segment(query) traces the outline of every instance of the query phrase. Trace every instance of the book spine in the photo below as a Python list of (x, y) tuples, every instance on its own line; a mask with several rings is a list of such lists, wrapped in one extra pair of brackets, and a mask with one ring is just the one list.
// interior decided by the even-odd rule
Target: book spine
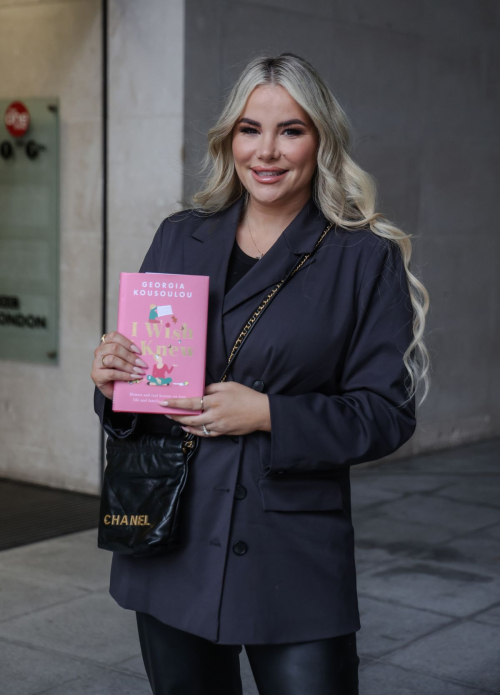
[[(205, 313), (204, 317), (205, 321), (204, 328), (204, 345), (202, 354), (203, 356), (202, 363), (202, 367), (203, 383), (205, 383), (206, 364), (207, 350), (208, 324), (209, 293), (209, 280), (210, 279), (206, 278), (205, 292), (206, 296)], [(199, 411), (200, 413), (203, 411)]]

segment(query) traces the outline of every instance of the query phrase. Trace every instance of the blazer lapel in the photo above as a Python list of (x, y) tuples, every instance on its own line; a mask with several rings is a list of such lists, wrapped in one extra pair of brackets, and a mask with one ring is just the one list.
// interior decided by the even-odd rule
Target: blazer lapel
[[(191, 274), (210, 275), (206, 371), (212, 382), (217, 382), (224, 370), (229, 357), (224, 334), (223, 316), (251, 298), (255, 298), (255, 308), (263, 298), (264, 291), (269, 289), (282, 279), (304, 253), (310, 253), (328, 222), (314, 203), (312, 196), (261, 260), (253, 266), (225, 296), (225, 285), (229, 261), (234, 242), (244, 200), (243, 194), (225, 210), (205, 218), (195, 231), (185, 237), (185, 271)], [(242, 325), (248, 316), (242, 316)], [(313, 261), (307, 260), (303, 268)]]
[[(297, 262), (302, 254), (312, 252), (319, 237), (328, 224), (327, 220), (318, 209), (311, 197), (269, 250), (236, 284), (224, 297), (222, 313), (224, 315), (233, 310), (242, 303), (255, 296), (256, 307), (260, 297), (256, 296), (271, 288), (282, 279)], [(313, 261), (308, 259), (301, 269), (308, 265)]]

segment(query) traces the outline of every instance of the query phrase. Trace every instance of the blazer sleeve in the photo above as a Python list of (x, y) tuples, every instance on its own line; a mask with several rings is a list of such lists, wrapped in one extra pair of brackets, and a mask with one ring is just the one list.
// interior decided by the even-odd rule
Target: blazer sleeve
[(269, 394), (271, 425), (270, 457), (266, 462), (269, 472), (305, 471), (309, 472), (331, 470), (381, 458), (399, 449), (414, 433), (416, 424), (414, 395), (404, 406), (399, 405), (407, 398), (405, 383), (409, 376), (403, 362), (403, 355), (413, 338), (413, 311), (401, 252), (395, 242), (378, 239), (364, 267), (355, 310), (357, 318), (341, 373), (338, 395), (311, 393), (300, 395)]
[[(94, 409), (99, 418), (101, 425), (108, 435), (115, 438), (125, 438), (131, 434), (136, 429), (139, 418), (139, 414), (122, 412), (118, 413), (112, 411), (112, 401), (106, 398), (96, 386), (94, 392)], [(162, 242), (165, 224), (167, 220), (164, 220), (158, 229), (148, 250), (140, 268), (138, 272), (160, 272), (159, 268), (162, 248)]]

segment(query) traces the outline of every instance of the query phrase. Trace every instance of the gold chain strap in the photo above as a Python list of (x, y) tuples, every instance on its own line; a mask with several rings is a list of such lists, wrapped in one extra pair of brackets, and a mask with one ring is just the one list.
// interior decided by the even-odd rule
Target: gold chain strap
[[(282, 285), (286, 278), (283, 278), (271, 291), (255, 311), (243, 328), (234, 345), (228, 360), (228, 364), (230, 363), (240, 344), (262, 311)], [(312, 252), (305, 255), (299, 264), (290, 275), (291, 278), (302, 266), (310, 256)], [(324, 238), (333, 225), (333, 221), (323, 232), (316, 244), (313, 250), (314, 251)], [(227, 372), (221, 381), (222, 382), (226, 380)]]

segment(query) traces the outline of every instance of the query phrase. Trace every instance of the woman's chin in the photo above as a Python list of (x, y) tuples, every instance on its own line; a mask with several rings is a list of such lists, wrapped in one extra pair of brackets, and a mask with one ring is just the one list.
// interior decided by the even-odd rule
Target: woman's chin
[(263, 204), (271, 204), (283, 202), (288, 198), (290, 193), (288, 189), (279, 185), (274, 186), (254, 184), (247, 188), (251, 197), (256, 201)]

